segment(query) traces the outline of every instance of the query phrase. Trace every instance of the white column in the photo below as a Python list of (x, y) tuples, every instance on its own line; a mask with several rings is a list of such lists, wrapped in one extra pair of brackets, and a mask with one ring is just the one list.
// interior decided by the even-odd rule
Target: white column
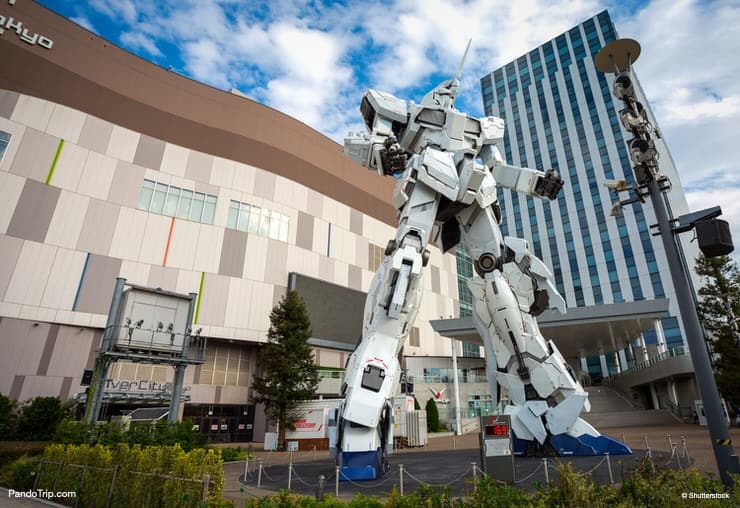
[(677, 406), (679, 405), (679, 400), (676, 387), (676, 382), (672, 379), (668, 381), (668, 391), (669, 397), (673, 403)]
[(639, 346), (641, 349), (641, 361), (647, 361), (648, 359), (648, 354), (647, 347), (643, 333), (641, 333), (639, 337)]
[(456, 435), (461, 435), (462, 428), (461, 427), (460, 404), (457, 357), (457, 341), (455, 338), (451, 338), (452, 360), (453, 368), (454, 390), (455, 418), (455, 429)]
[(605, 355), (604, 354), (600, 354), (599, 356), (601, 369), (602, 371), (602, 376), (605, 377), (609, 377), (610, 375)]
[(588, 366), (587, 359), (585, 356), (581, 356), (580, 359), (581, 370), (585, 373), (588, 374), (589, 371)]
[(616, 374), (618, 374), (622, 372), (622, 367), (620, 363), (620, 359), (617, 351), (613, 351), (613, 356), (616, 368)]
[(654, 322), (654, 328), (656, 333), (657, 343), (657, 349), (659, 354), (667, 351), (666, 342), (661, 320), (657, 318)]
[(627, 357), (624, 349), (623, 349), (618, 352), (621, 368), (622, 371), (626, 370), (628, 364), (627, 359)]
[(660, 409), (659, 399), (657, 393), (654, 383), (650, 383), (650, 391), (653, 403), (654, 409)]

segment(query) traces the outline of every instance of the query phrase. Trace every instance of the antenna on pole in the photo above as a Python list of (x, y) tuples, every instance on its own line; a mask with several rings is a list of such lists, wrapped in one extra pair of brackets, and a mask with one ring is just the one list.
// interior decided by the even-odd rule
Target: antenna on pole
[(467, 45), (459, 65), (456, 73), (453, 79), (453, 81), (459, 80), (459, 78), (461, 75), (466, 58), (472, 41), (471, 37), (468, 41)]

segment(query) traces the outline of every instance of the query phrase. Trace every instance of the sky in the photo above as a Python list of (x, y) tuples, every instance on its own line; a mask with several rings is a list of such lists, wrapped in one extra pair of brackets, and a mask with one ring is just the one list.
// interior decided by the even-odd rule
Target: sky
[(62, 0), (39, 0), (44, 5), (131, 52), (158, 65), (223, 90), (235, 88), (258, 101), (294, 117), (340, 143), (347, 132), (364, 130), (358, 106), (365, 89), (375, 88), (418, 102), (429, 89), (455, 73), (469, 38), (473, 41), (462, 76), (456, 108), (476, 116), (483, 116), (479, 78), (540, 45), (604, 9), (608, 9), (620, 37), (638, 39), (643, 51), (634, 68), (649, 101), (678, 170), (691, 211), (720, 204), (740, 250), (740, 57), (740, 5), (739, 1), (639, 0), (374, 0), (370, 1), (294, 0)]

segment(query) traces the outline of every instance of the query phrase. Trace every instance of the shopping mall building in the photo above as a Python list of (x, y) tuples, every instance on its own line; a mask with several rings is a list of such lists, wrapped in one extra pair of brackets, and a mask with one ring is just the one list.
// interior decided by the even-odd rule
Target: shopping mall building
[[(116, 278), (125, 278), (128, 283), (180, 294), (197, 293), (193, 326), (208, 343), (202, 361), (186, 368), (184, 416), (194, 419), (203, 433), (216, 440), (261, 441), (266, 428), (264, 413), (254, 404), (253, 375), (259, 375), (260, 347), (266, 342), (270, 310), (291, 287), (305, 298), (312, 317), (314, 336), (311, 341), (322, 376), (320, 395), (337, 396), (342, 368), (360, 336), (363, 301), (388, 239), (395, 235), (396, 214), (390, 202), (394, 181), (362, 168), (343, 155), (340, 145), (295, 119), (245, 97), (215, 89), (142, 60), (32, 1), (1, 5), (4, 32), (0, 36), (0, 372), (0, 392), (20, 401), (43, 395), (82, 399), (86, 390), (82, 377), (93, 366), (104, 330)], [(456, 323), (429, 322), (459, 315), (456, 255), (434, 249), (425, 272), (423, 304), (403, 351), (408, 377), (414, 381), (420, 402), (451, 385), (449, 369)], [(668, 310), (664, 300), (614, 310), (605, 305), (598, 319), (588, 310), (581, 312), (589, 327), (581, 330), (552, 318), (573, 344), (561, 349), (576, 370), (583, 354), (622, 349)], [(165, 364), (119, 361), (112, 365), (103, 414), (108, 416), (146, 405), (166, 406), (173, 369)], [(461, 407), (491, 406), (481, 358), (459, 358)], [(608, 337), (592, 348), (584, 348), (583, 341), (593, 336)], [(438, 400), (450, 405), (451, 389)], [(613, 311), (619, 311), (623, 325), (615, 324)]]

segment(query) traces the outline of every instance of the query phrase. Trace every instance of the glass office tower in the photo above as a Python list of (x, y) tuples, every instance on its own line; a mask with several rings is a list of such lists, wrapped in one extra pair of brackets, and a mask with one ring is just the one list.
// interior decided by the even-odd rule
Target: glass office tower
[[(529, 197), (499, 188), (499, 197), (504, 219), (502, 227), (503, 234), (527, 239), (534, 252), (553, 270), (558, 288), (569, 306), (587, 306), (656, 298), (670, 298), (670, 310), (661, 323), (668, 348), (683, 344), (681, 324), (662, 245), (658, 237), (651, 236), (650, 226), (656, 222), (650, 203), (626, 206), (618, 218), (610, 215), (616, 196), (602, 185), (606, 179), (624, 179), (633, 184), (632, 166), (625, 144), (626, 134), (619, 122), (618, 105), (612, 95), (613, 76), (596, 71), (593, 60), (600, 48), (618, 37), (606, 10), (480, 79), (485, 114), (505, 118), (504, 159), (513, 164), (545, 170), (551, 168), (559, 172), (566, 184), (559, 198), (551, 202)], [(668, 198), (675, 216), (686, 213), (687, 205), (678, 176), (663, 139), (656, 141), (661, 156), (660, 169), (674, 184)], [(638, 96), (647, 109), (653, 126), (658, 125), (637, 82)], [(644, 335), (648, 344), (654, 343), (661, 332), (659, 326)], [(687, 252), (691, 265), (696, 252), (695, 248)], [(460, 294), (461, 309), (467, 297)], [(589, 361), (599, 365), (598, 357)]]

